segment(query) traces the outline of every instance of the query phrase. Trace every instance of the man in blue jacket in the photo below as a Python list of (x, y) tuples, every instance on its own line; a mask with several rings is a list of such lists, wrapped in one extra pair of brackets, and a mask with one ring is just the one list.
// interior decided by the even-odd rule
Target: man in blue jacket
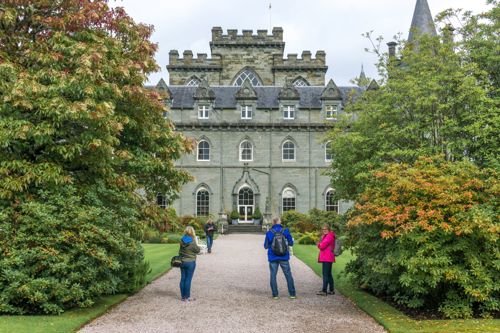
[[(288, 229), (283, 227), (279, 218), (274, 218), (272, 228), (266, 234), (264, 245), (264, 247), (268, 252), (268, 257), (270, 272), (270, 282), (273, 299), (278, 299), (278, 292), (277, 277), (278, 268), (280, 265), (286, 278), (290, 299), (296, 299), (296, 292), (289, 262), (290, 258), (290, 254), (287, 246), (293, 246), (293, 239)], [(275, 236), (277, 240), (287, 241), (286, 250), (279, 249), (279, 245), (278, 242), (273, 243)], [(283, 253), (274, 253), (273, 248), (279, 251)]]

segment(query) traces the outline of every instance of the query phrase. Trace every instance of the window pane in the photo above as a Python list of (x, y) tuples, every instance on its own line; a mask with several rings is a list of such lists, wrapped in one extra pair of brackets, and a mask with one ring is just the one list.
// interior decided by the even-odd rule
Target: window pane
[(249, 80), (249, 81), (252, 85), (253, 86), (261, 86), (262, 84), (256, 75), (253, 71), (246, 69), (248, 70), (243, 71), (236, 79), (234, 83), (234, 86), (241, 86), (245, 80)]
[(252, 146), (250, 142), (246, 141), (245, 141), (240, 145), (240, 149), (241, 155), (240, 153), (241, 159), (241, 160), (246, 161), (252, 160)]
[(326, 195), (326, 203), (325, 205), (326, 211), (334, 211), (338, 213), (339, 209), (338, 201), (336, 200), (334, 200), (334, 194), (333, 190), (329, 190)]
[(196, 200), (197, 208), (196, 212), (197, 216), (208, 216), (209, 214), (209, 194), (207, 190), (202, 189), (197, 192)]
[(332, 160), (331, 146), (331, 142), (328, 142), (325, 146), (325, 161), (329, 162), (330, 161)]
[(210, 146), (208, 142), (206, 141), (201, 141), (198, 146), (198, 160), (210, 160)]
[(166, 198), (160, 193), (158, 193), (157, 196), (157, 205), (161, 207), (162, 208), (166, 208)]
[(288, 141), (283, 144), (283, 160), (295, 160), (295, 146), (293, 142)]

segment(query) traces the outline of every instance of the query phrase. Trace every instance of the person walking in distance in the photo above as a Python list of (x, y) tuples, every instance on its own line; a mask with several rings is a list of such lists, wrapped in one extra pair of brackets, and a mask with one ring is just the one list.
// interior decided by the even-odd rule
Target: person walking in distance
[(195, 231), (193, 227), (190, 226), (186, 227), (184, 235), (181, 240), (180, 244), (180, 248), (179, 255), (182, 256), (182, 263), (180, 267), (181, 273), (180, 288), (182, 301), (192, 301), (195, 299), (191, 298), (191, 283), (194, 273), (196, 266), (196, 256), (200, 253), (200, 249), (197, 243)]
[(273, 299), (278, 299), (278, 294), (277, 275), (278, 269), (280, 266), (286, 278), (290, 300), (296, 298), (296, 292), (289, 262), (290, 259), (289, 246), (293, 246), (293, 239), (288, 229), (283, 227), (279, 218), (274, 218), (272, 227), (266, 234), (264, 245), (264, 247), (268, 252), (268, 257), (270, 272), (270, 283)]
[(334, 282), (332, 272), (332, 266), (335, 261), (335, 255), (334, 251), (335, 245), (335, 234), (327, 223), (322, 226), (322, 234), (318, 247), (320, 251), (318, 258), (318, 262), (322, 264), (323, 285), (322, 290), (317, 293), (317, 295), (324, 296), (331, 295), (335, 294), (334, 287)]
[(215, 232), (217, 232), (217, 231), (216, 227), (211, 218), (209, 218), (204, 226), (204, 230), (206, 235), (207, 247), (208, 253), (211, 253), (211, 249), (213, 244), (213, 237)]

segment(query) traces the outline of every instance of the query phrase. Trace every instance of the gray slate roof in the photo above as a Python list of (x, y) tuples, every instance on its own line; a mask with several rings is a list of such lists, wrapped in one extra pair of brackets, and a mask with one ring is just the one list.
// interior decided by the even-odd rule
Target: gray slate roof
[[(214, 108), (219, 108), (228, 109), (235, 108), (237, 103), (235, 96), (240, 87), (234, 86), (212, 86), (211, 88), (215, 94)], [(320, 98), (324, 88), (323, 86), (311, 86), (307, 87), (295, 87), (300, 94), (299, 108), (311, 108), (316, 109), (322, 107), (322, 103)], [(173, 98), (172, 108), (193, 108), (194, 102), (193, 96), (197, 87), (189, 86), (168, 86)], [(279, 103), (278, 96), (282, 88), (278, 86), (263, 86), (254, 88), (257, 94), (257, 108), (279, 108)], [(356, 86), (339, 87), (342, 98), (342, 102), (345, 103), (351, 98), (355, 98), (361, 94), (366, 89)]]
[(413, 41), (415, 37), (415, 34), (427, 35), (436, 36), (437, 34), (433, 19), (427, 0), (417, 0), (413, 16), (409, 34), (408, 39), (409, 42)]

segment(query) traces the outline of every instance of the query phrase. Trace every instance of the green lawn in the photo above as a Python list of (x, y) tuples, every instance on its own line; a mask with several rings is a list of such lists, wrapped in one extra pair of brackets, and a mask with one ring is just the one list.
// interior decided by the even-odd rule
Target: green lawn
[[(334, 272), (335, 286), (338, 291), (355, 302), (357, 306), (366, 312), (386, 328), (390, 333), (475, 333), (500, 332), (500, 320), (422, 320), (413, 320), (401, 312), (379, 299), (353, 286), (345, 276), (339, 275), (344, 269), (347, 262), (352, 258), (348, 252), (344, 252), (337, 260), (334, 266)], [(321, 266), (317, 262), (318, 250), (315, 246), (307, 245), (294, 245), (294, 255), (296, 256), (310, 267), (321, 277)]]
[[(120, 294), (103, 298), (90, 308), (70, 310), (59, 316), (0, 316), (0, 333), (65, 333), (74, 332), (87, 322), (97, 317), (114, 305), (124, 300), (128, 296), (124, 294)], [(179, 248), (178, 244), (144, 244), (146, 260), (150, 263), (151, 271), (147, 276), (148, 283), (150, 282), (165, 272), (170, 268), (170, 257), (176, 254)]]

